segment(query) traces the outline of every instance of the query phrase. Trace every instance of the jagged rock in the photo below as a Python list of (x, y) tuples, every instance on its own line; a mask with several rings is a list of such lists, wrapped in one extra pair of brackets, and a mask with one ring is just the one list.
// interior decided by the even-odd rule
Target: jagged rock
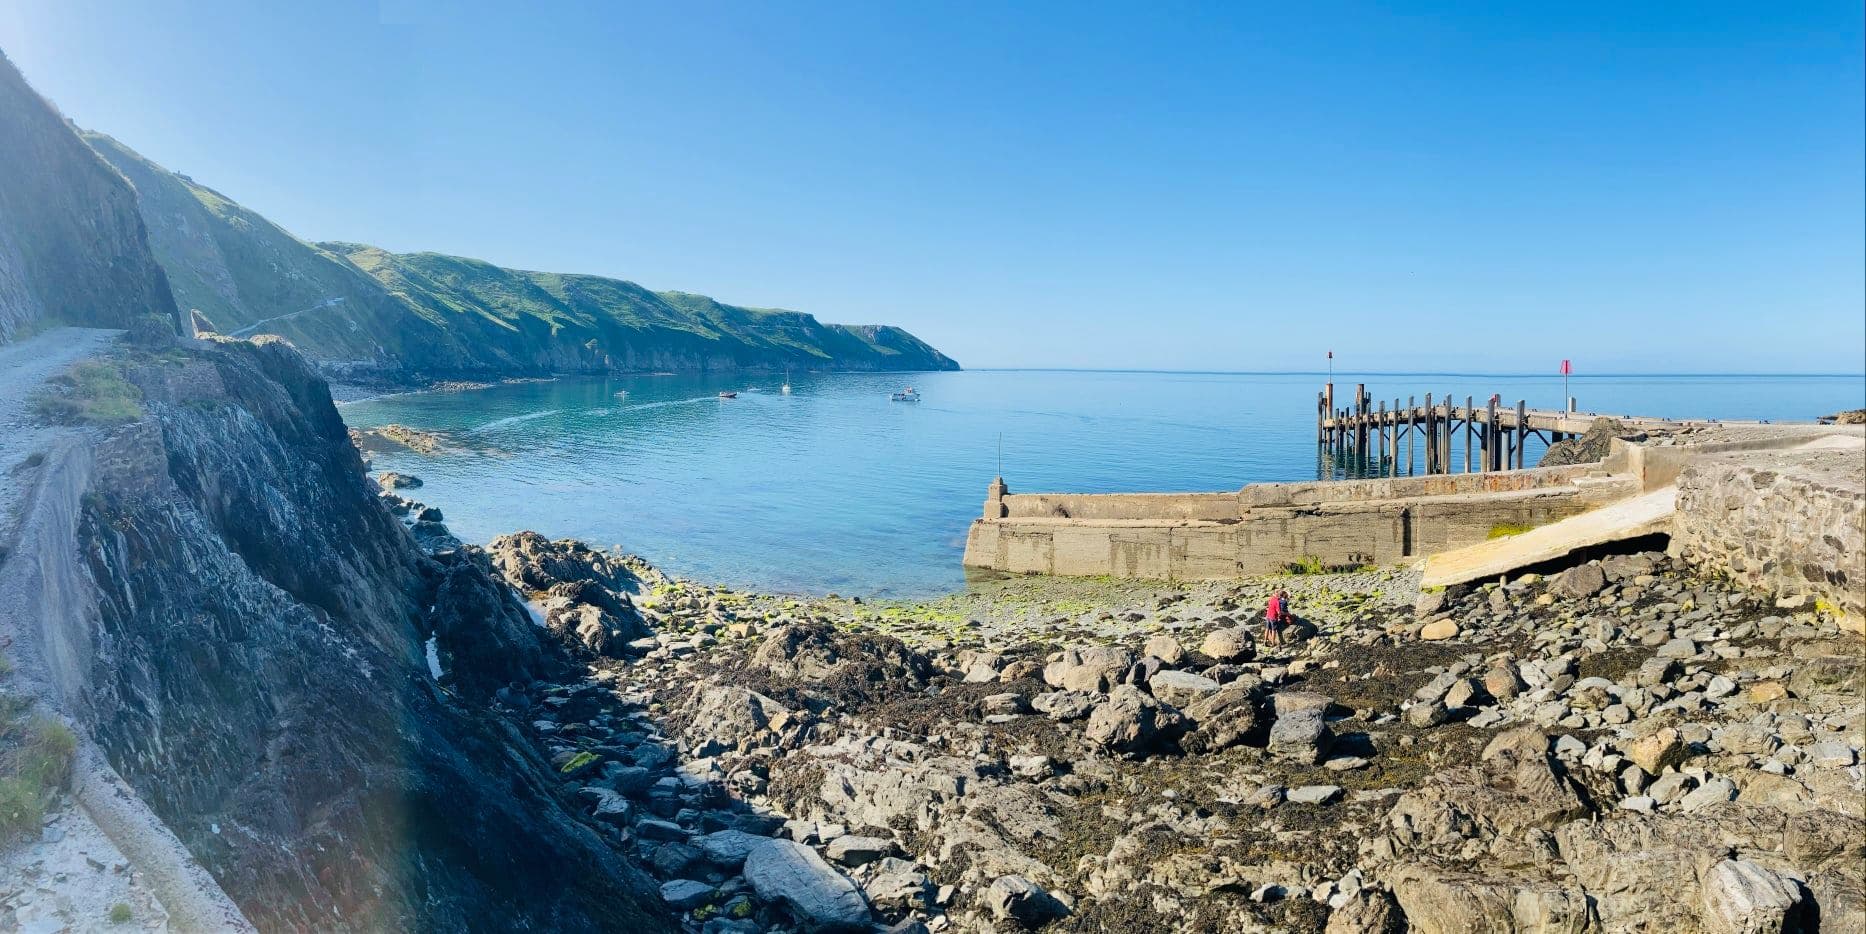
[(831, 931), (866, 931), (871, 922), (871, 913), (862, 893), (851, 881), (833, 869), (811, 848), (795, 841), (770, 839), (753, 848), (744, 862), (744, 877), (761, 899), (782, 904), (808, 926)]
[(1087, 739), (1112, 751), (1131, 755), (1145, 752), (1178, 738), (1190, 725), (1175, 708), (1161, 703), (1132, 685), (1120, 685), (1111, 690), (1108, 701), (1096, 706), (1089, 718), (1085, 731)]
[(1095, 704), (1094, 696), (1088, 692), (1070, 691), (1059, 691), (1036, 695), (1031, 704), (1036, 710), (1057, 721), (1067, 721), (1080, 719), (1089, 715)]
[(1020, 876), (1010, 875), (999, 877), (989, 886), (984, 896), (985, 905), (998, 920), (1014, 921), (1025, 926), (1035, 928), (1068, 914), (1068, 908), (1043, 888)]
[(1790, 919), (1799, 913), (1802, 900), (1801, 887), (1793, 880), (1749, 860), (1724, 860), (1710, 869), (1704, 881), (1703, 892), (1702, 922), (1706, 934), (1771, 934), (1800, 927)]
[(1585, 599), (1593, 596), (1605, 588), (1607, 583), (1605, 573), (1598, 564), (1590, 562), (1567, 569), (1555, 577), (1549, 588), (1550, 592), (1560, 598), (1569, 599)]
[(1252, 633), (1247, 629), (1238, 627), (1214, 630), (1201, 642), (1200, 653), (1205, 656), (1221, 663), (1233, 663), (1247, 661), (1255, 657), (1256, 649)]
[(1196, 725), (1196, 729), (1181, 740), (1187, 751), (1205, 753), (1214, 752), (1234, 746), (1259, 729), (1260, 721), (1254, 698), (1258, 685), (1254, 679), (1233, 681), (1188, 706), (1184, 712)]
[(1674, 659), (1666, 657), (1655, 657), (1647, 660), (1640, 665), (1636, 675), (1636, 681), (1639, 686), (1649, 688), (1667, 684), (1681, 673), (1680, 667)]
[(1812, 895), (1819, 914), (1819, 929), (1822, 934), (1866, 934), (1866, 882), (1857, 871), (1841, 867), (1810, 873), (1806, 886)]
[(1547, 830), (1587, 814), (1589, 809), (1570, 781), (1557, 772), (1549, 753), (1549, 738), (1531, 725), (1499, 733), (1482, 752), (1480, 765), (1448, 769), (1429, 776), (1421, 786), (1402, 794), (1388, 816), (1388, 823), (1416, 839), (1420, 846), (1445, 847), (1463, 839), (1486, 839), (1499, 835), (1513, 839), (1528, 829)]
[(1401, 921), (1391, 896), (1383, 891), (1363, 888), (1344, 900), (1342, 904), (1329, 915), (1324, 934), (1388, 934), (1399, 929)]
[(1185, 707), (1219, 690), (1219, 683), (1209, 678), (1183, 671), (1163, 670), (1151, 676), (1148, 681), (1148, 687), (1156, 698), (1179, 707)]
[(696, 699), (692, 706), (693, 730), (726, 747), (742, 751), (770, 743), (772, 734), (793, 723), (793, 713), (771, 698), (742, 687), (703, 685), (695, 688)]
[(1466, 934), (1478, 931), (1501, 932), (1569, 932), (1577, 934), (1591, 930), (1592, 913), (1587, 895), (1580, 887), (1551, 880), (1520, 878), (1499, 872), (1467, 873), (1426, 863), (1405, 863), (1386, 875), (1406, 918), (1407, 930), (1419, 934)]
[(1605, 459), (1610, 452), (1612, 441), (1616, 438), (1641, 438), (1643, 434), (1630, 429), (1621, 420), (1599, 416), (1581, 436), (1549, 445), (1538, 463), (1540, 467), (1562, 466), (1595, 462)]
[(418, 477), (391, 471), (382, 471), (376, 475), (376, 481), (379, 487), (384, 490), (408, 489), (419, 488), (423, 485), (423, 481)]
[(1445, 706), (1435, 701), (1425, 703), (1416, 703), (1406, 711), (1405, 720), (1411, 726), (1421, 729), (1433, 727), (1445, 723), (1450, 714)]

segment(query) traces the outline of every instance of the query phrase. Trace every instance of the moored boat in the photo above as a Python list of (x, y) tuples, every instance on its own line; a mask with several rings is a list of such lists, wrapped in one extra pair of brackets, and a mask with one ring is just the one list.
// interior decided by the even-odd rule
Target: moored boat
[(904, 390), (896, 392), (891, 395), (891, 400), (898, 402), (916, 402), (920, 401), (921, 397), (913, 387), (906, 387)]

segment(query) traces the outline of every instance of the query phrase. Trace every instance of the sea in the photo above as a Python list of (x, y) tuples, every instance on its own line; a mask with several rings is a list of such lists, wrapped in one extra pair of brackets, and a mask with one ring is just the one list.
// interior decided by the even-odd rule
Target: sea
[[(411, 495), (442, 510), (450, 530), (469, 543), (524, 529), (636, 553), (679, 577), (763, 591), (908, 599), (941, 595), (967, 586), (960, 562), (968, 523), (981, 512), (989, 481), (1001, 474), (1012, 492), (1231, 491), (1247, 483), (1348, 477), (1359, 465), (1334, 462), (1316, 450), (1315, 405), (1326, 374), (1037, 370), (973, 370), (914, 374), (795, 373), (785, 394), (782, 374), (649, 375), (510, 384), (477, 390), (400, 394), (346, 403), (339, 410), (354, 428), (396, 423), (443, 433), (452, 443), (442, 452), (378, 454), (374, 467), (415, 474), (425, 485)], [(1578, 376), (1566, 385), (1581, 411), (1686, 418), (1801, 421), (1866, 404), (1866, 376)], [(1507, 406), (1559, 409), (1565, 394), (1562, 377), (1334, 373), (1339, 405), (1363, 382), (1374, 399), (1500, 397)], [(921, 401), (892, 402), (891, 395), (911, 385)]]

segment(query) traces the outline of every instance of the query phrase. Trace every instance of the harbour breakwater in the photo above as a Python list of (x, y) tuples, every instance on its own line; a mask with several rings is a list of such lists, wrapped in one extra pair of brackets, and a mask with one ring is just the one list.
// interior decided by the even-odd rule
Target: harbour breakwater
[[(969, 570), (1019, 574), (1183, 580), (1225, 579), (1284, 571), (1294, 566), (1332, 568), (1401, 563), (1483, 544), (1659, 491), (1662, 515), (1591, 529), (1543, 555), (1527, 547), (1515, 567), (1630, 538), (1665, 536), (1677, 555), (1705, 569), (1798, 600), (1823, 602), (1848, 628), (1859, 630), (1866, 611), (1859, 557), (1865, 552), (1866, 442), (1853, 426), (1673, 423), (1644, 418), (1627, 437), (1603, 437), (1605, 456), (1583, 464), (1501, 470), (1485, 456), (1477, 472), (1455, 473), (1441, 433), (1426, 475), (1342, 481), (1252, 484), (1233, 492), (1138, 494), (1013, 494), (1000, 477), (989, 488), (983, 514), (969, 528), (964, 563)], [(1481, 567), (1510, 557), (1485, 555)]]

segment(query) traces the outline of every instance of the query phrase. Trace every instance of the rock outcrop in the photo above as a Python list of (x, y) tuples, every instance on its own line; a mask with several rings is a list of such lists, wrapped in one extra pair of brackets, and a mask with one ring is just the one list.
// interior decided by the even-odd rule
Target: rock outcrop
[(97, 622), (69, 704), (121, 773), (259, 927), (367, 930), (450, 928), (652, 929), (667, 923), (654, 890), (613, 843), (561, 803), (552, 768), (498, 711), (493, 697), (504, 685), (564, 677), (570, 658), (541, 633), (486, 565), (461, 554), (428, 559), (382, 507), (320, 379), (283, 343), (227, 343), (124, 362), (126, 374), (142, 391), (147, 417), (101, 438), (81, 523), (83, 559), (96, 590)]
[(0, 167), (0, 277), (0, 344), (55, 324), (127, 328), (143, 316), (157, 316), (169, 330), (177, 327), (176, 310), (163, 272), (148, 249), (134, 190), (75, 136), (60, 115), (30, 88), (12, 62), (0, 54)]

